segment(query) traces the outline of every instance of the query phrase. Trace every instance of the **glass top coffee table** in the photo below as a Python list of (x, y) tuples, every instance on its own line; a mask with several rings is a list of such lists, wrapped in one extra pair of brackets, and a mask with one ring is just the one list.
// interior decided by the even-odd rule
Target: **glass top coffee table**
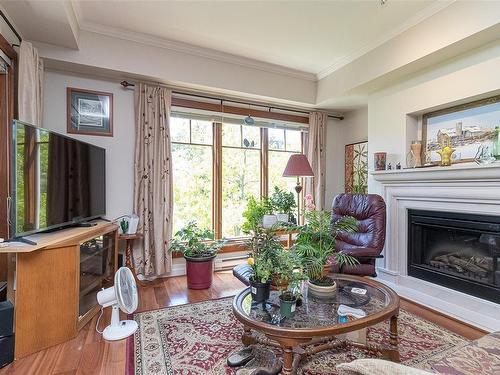
[[(337, 291), (326, 299), (320, 299), (305, 291), (302, 303), (290, 318), (283, 318), (279, 313), (279, 293), (273, 290), (268, 300), (264, 303), (256, 303), (252, 301), (250, 288), (245, 289), (236, 296), (233, 302), (233, 311), (236, 318), (244, 325), (243, 344), (248, 345), (258, 343), (283, 349), (283, 374), (292, 374), (296, 373), (300, 360), (306, 356), (313, 355), (322, 351), (347, 346), (347, 341), (338, 337), (348, 333), (361, 330), (383, 321), (390, 319), (390, 342), (388, 347), (368, 347), (363, 344), (350, 342), (351, 345), (362, 346), (369, 350), (377, 352), (394, 361), (399, 361), (399, 354), (397, 348), (397, 316), (399, 312), (399, 296), (391, 289), (383, 284), (368, 278), (345, 275), (331, 275), (337, 283)], [(345, 316), (339, 316), (337, 309), (341, 305), (363, 310), (365, 317), (346, 320)]]

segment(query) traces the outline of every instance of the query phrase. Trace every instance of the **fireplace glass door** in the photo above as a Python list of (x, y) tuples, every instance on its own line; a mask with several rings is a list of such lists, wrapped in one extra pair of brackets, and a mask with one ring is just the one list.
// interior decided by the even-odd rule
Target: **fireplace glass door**
[(496, 302), (500, 302), (500, 217), (457, 213), (414, 210), (409, 210), (408, 274), (415, 277)]

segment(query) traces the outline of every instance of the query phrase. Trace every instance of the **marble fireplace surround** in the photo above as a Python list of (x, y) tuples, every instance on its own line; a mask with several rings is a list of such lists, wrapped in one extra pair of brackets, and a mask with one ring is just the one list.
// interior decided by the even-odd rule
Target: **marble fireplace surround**
[(454, 165), (450, 167), (439, 167), (371, 172), (372, 178), (380, 184), (381, 191), (387, 205), (387, 235), (383, 258), (377, 266), (378, 279), (392, 287), (402, 296), (487, 331), (500, 331), (500, 305), (438, 285), (412, 277), (407, 275), (407, 209), (414, 209), (495, 215), (500, 216), (500, 162), (485, 166), (479, 166), (471, 163)]

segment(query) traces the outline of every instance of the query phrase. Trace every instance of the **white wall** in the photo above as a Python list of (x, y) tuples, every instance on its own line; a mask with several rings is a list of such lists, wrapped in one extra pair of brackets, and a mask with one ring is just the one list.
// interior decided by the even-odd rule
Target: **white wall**
[[(472, 51), (466, 55), (435, 67), (410, 80), (389, 88), (372, 96), (369, 101), (368, 106), (369, 169), (373, 171), (373, 152), (384, 151), (388, 153), (388, 161), (394, 164), (400, 160), (404, 166), (411, 139), (417, 135), (413, 125), (406, 125), (410, 122), (407, 114), (419, 114), (490, 96), (497, 95), (500, 91), (500, 42), (496, 42), (478, 50)], [(369, 192), (381, 193), (380, 185), (369, 177)]]
[(79, 49), (75, 50), (42, 43), (33, 42), (46, 62), (46, 66), (55, 65), (57, 69), (72, 70), (93, 70), (92, 76), (97, 72), (104, 71), (117, 77), (130, 77), (140, 80), (158, 81), (168, 84), (197, 89), (222, 92), (231, 95), (250, 97), (264, 100), (297, 103), (301, 105), (311, 105), (315, 103), (316, 91), (316, 82), (314, 78), (303, 74), (286, 74), (224, 61), (220, 61), (184, 52), (177, 51), (150, 43), (142, 43), (90, 32), (82, 31), (79, 38)]
[(326, 193), (325, 195), (326, 205), (325, 209), (329, 209), (335, 195), (344, 192), (344, 186), (345, 178), (344, 174), (345, 168), (345, 145), (347, 144), (366, 141), (368, 137), (368, 109), (365, 107), (344, 114), (344, 120), (340, 121), (332, 119), (329, 120), (327, 130), (327, 139), (326, 156), (327, 160), (326, 175)]
[(45, 71), (45, 80), (43, 127), (66, 135), (67, 124), (66, 101), (66, 87), (72, 87), (113, 93), (113, 137), (93, 136), (85, 136), (69, 135), (72, 137), (106, 148), (106, 186), (107, 218), (113, 219), (124, 214), (132, 213), (133, 201), (133, 171), (135, 131), (134, 126), (134, 113), (133, 90), (125, 90), (115, 81), (105, 81), (76, 76), (58, 72)]

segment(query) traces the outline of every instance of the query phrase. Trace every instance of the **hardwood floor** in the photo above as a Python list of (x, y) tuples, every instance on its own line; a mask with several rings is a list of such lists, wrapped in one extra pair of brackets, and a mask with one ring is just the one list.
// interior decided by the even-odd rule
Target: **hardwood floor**
[[(34, 374), (38, 375), (59, 374), (67, 375), (72, 374), (125, 374), (125, 340), (110, 343), (103, 340), (100, 334), (95, 331), (96, 316), (87, 326), (83, 328), (75, 339), (21, 359), (1, 370), (0, 375), (19, 375)], [(187, 290), (186, 277), (176, 277), (153, 282), (146, 286), (139, 286), (139, 311), (143, 311), (177, 305), (231, 296), (243, 289), (243, 284), (233, 277), (231, 271), (215, 272), (213, 285), (210, 289), (201, 291)], [(475, 339), (484, 335), (484, 332), (468, 326), (428, 309), (408, 301), (402, 301), (403, 308), (449, 329), (470, 339)], [(101, 330), (108, 324), (110, 317), (110, 309), (106, 309), (99, 326)]]

